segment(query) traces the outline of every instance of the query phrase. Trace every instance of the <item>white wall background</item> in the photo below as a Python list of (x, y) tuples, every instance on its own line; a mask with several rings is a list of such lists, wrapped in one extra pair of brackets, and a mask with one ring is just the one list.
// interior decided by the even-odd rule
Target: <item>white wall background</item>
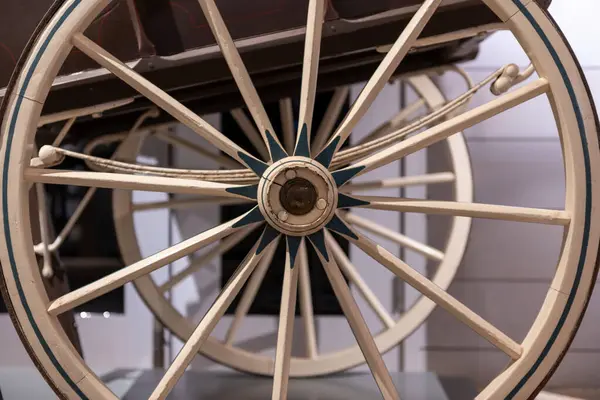
[[(517, 339), (524, 335), (541, 302), (551, 276), (561, 235), (558, 230), (518, 224), (475, 221), (468, 250), (457, 280), (452, 286), (451, 293)], [(559, 145), (549, 107), (542, 101), (535, 100), (525, 106), (469, 130), (467, 134), (473, 165), (477, 201), (521, 206), (562, 207), (564, 197)], [(436, 310), (428, 323), (427, 330), (421, 329), (408, 343), (404, 358), (397, 349), (384, 357), (390, 369), (399, 370), (401, 361), (407, 369), (432, 369), (444, 374), (467, 375), (484, 383), (505, 364), (505, 359), (442, 311)], [(93, 368), (101, 375), (117, 368), (149, 368), (152, 360), (152, 317), (130, 285), (126, 290), (126, 315), (105, 319), (100, 316), (78, 320), (86, 356)], [(570, 0), (555, 0), (550, 10), (571, 43), (583, 66), (592, 90), (600, 96), (600, 53), (594, 39), (600, 36), (600, 26), (597, 22), (600, 6), (596, 0), (577, 0), (577, 8)], [(595, 294), (578, 336), (550, 385), (558, 387), (595, 387), (600, 385), (600, 346), (597, 341), (600, 331), (596, 324), (600, 313), (600, 298)], [(513, 62), (525, 67), (527, 59), (508, 35), (498, 34), (483, 44), (479, 58), (465, 67), (476, 82), (506, 63)], [(200, 316), (215, 294), (219, 265), (216, 263), (181, 285), (174, 298), (175, 305), (184, 312)], [(169, 220), (166, 212), (156, 211), (136, 220), (137, 228), (143, 236), (143, 253), (148, 255), (166, 247)], [(0, 316), (1, 349), (0, 366), (32, 366), (7, 316)], [(390, 85), (355, 132), (358, 138), (395, 112), (399, 105), (398, 88)], [(393, 298), (391, 278), (382, 268), (373, 269), (370, 262), (354, 251), (351, 256), (362, 272), (379, 271), (365, 274), (371, 287), (378, 287), (380, 298), (391, 308)], [(176, 242), (181, 232), (198, 231), (213, 225), (219, 221), (214, 209), (207, 208), (198, 213), (180, 213), (174, 227)], [(318, 325), (318, 335), (323, 346), (337, 346), (341, 343), (352, 343), (353, 339), (346, 322), (329, 318)], [(276, 319), (249, 318), (241, 331), (240, 340), (277, 331)], [(454, 75), (440, 81), (451, 98), (463, 89)], [(200, 167), (196, 158), (184, 152), (176, 154), (181, 166)], [(390, 228), (398, 229), (400, 221), (373, 214), (374, 219)], [(400, 165), (380, 169), (380, 177), (397, 176)], [(194, 368), (215, 368), (211, 362), (197, 358)], [(139, 193), (137, 199), (151, 201), (155, 195)], [(367, 320), (377, 326), (374, 314), (364, 311)], [(215, 331), (215, 335), (224, 335), (226, 325), (220, 324)], [(473, 104), (479, 104), (490, 96), (481, 94)], [(174, 339), (171, 350), (176, 354), (180, 344)], [(195, 137), (182, 129), (177, 134), (190, 138)], [(413, 167), (417, 169), (423, 160), (417, 160)], [(175, 270), (186, 264), (178, 263)], [(387, 249), (395, 248), (388, 242)]]

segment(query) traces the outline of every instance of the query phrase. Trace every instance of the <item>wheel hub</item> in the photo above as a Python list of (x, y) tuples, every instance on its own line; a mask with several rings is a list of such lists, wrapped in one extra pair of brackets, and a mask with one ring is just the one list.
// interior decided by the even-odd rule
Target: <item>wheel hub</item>
[(294, 215), (306, 215), (314, 208), (317, 201), (317, 193), (316, 189), (312, 183), (306, 179), (297, 177), (286, 181), (279, 193), (280, 201), (284, 209), (288, 212)]
[(286, 158), (275, 163), (268, 168), (261, 178), (258, 190), (258, 205), (268, 223), (283, 234), (298, 236), (309, 235), (323, 228), (333, 217), (337, 204), (337, 191), (334, 179), (326, 168), (309, 158), (295, 156)]

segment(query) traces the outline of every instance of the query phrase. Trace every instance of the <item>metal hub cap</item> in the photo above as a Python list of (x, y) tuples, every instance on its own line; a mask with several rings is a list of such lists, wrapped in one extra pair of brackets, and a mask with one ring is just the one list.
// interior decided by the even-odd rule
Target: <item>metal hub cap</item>
[(317, 192), (313, 184), (305, 178), (294, 178), (285, 182), (279, 193), (281, 204), (286, 211), (294, 215), (306, 215), (315, 207), (317, 200)]
[(295, 156), (286, 158), (270, 166), (265, 172), (261, 178), (258, 189), (258, 205), (267, 222), (273, 227), (282, 233), (295, 236), (309, 235), (321, 229), (330, 221), (334, 214), (337, 206), (337, 190), (335, 182), (328, 170), (320, 164), (306, 157)]

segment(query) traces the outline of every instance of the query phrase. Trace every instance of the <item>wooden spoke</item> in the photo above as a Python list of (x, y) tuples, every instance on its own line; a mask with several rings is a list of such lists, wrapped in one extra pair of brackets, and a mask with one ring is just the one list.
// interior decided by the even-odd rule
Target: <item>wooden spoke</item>
[(308, 142), (312, 131), (312, 122), (314, 109), (321, 43), (322, 31), (326, 8), (326, 0), (309, 0), (303, 65), (302, 80), (300, 98), (299, 120), (296, 147), (301, 139), (301, 130), (306, 128), (307, 138)]
[(272, 139), (280, 145), (274, 131), (263, 104), (260, 99), (251, 79), (232, 38), (226, 26), (218, 8), (213, 0), (199, 0), (201, 8), (225, 59), (232, 73), (233, 77), (258, 128), (269, 151), (271, 151), (266, 134), (267, 131), (271, 133)]
[(275, 242), (274, 244), (261, 260), (252, 275), (236, 308), (233, 320), (227, 331), (225, 341), (225, 345), (232, 345), (234, 342), (236, 333), (251, 307), (258, 292), (270, 265), (271, 265), (277, 245)]
[(417, 290), (443, 308), (499, 349), (515, 360), (522, 355), (522, 347), (508, 336), (464, 305), (428, 279), (410, 267), (391, 253), (362, 235), (357, 235), (357, 238), (347, 237), (367, 254), (380, 263)]
[(340, 190), (345, 193), (390, 188), (398, 188), (412, 186), (435, 184), (454, 182), (456, 178), (453, 172), (443, 172), (441, 173), (433, 173), (424, 175), (399, 177), (373, 181), (367, 181), (355, 182), (344, 185)]
[(277, 340), (274, 370), (272, 400), (282, 400), (287, 398), (287, 391), (289, 379), (290, 362), (292, 347), (292, 342), (296, 305), (299, 271), (297, 257), (296, 260), (296, 266), (292, 265), (290, 253), (287, 247), (286, 260), (284, 268), (284, 275), (282, 287), (282, 294), (280, 306), (279, 325)]
[(476, 203), (466, 203), (447, 201), (439, 201), (401, 198), (356, 196), (355, 198), (370, 203), (365, 208), (395, 211), (470, 217), (534, 223), (553, 225), (569, 225), (571, 218), (569, 212), (561, 210), (540, 209)]
[(204, 196), (200, 197), (192, 197), (194, 198), (175, 199), (166, 201), (137, 203), (132, 205), (132, 211), (144, 211), (162, 209), (168, 208), (173, 210), (200, 207), (208, 204), (215, 205), (232, 205), (250, 203), (253, 200), (238, 198), (208, 197)]
[(300, 310), (303, 322), (305, 345), (308, 358), (313, 359), (317, 358), (318, 354), (318, 346), (316, 337), (316, 333), (313, 303), (307, 250), (305, 241), (303, 241), (299, 250), (299, 280), (300, 302)]
[(49, 314), (57, 315), (76, 307), (111, 291), (123, 285), (194, 252), (234, 232), (240, 228), (234, 228), (234, 224), (244, 218), (244, 215), (190, 238), (106, 276), (92, 283), (71, 292), (51, 302), (48, 309)]
[[(76, 208), (61, 231), (56, 237), (52, 244), (49, 245), (49, 250), (53, 252), (59, 248), (73, 229), (95, 194), (97, 190), (96, 186), (88, 189)], [(134, 124), (125, 137), (125, 143), (136, 133), (138, 133), (140, 127), (146, 119), (154, 115), (154, 110), (150, 110), (138, 117)], [(75, 117), (67, 122), (53, 142), (52, 147), (58, 147), (72, 126), (75, 121)], [(127, 147), (122, 145), (115, 152), (110, 159), (113, 160), (125, 156)], [(34, 250), (39, 254), (42, 250), (40, 247), (43, 243), (34, 246)], [(108, 108), (108, 105), (103, 106)]]
[(219, 244), (197, 258), (192, 260), (190, 264), (183, 270), (174, 275), (166, 282), (158, 287), (158, 288), (161, 293), (165, 293), (184, 280), (205, 266), (213, 260), (232, 248), (244, 239), (252, 231), (254, 227), (250, 227), (239, 230), (220, 242)]
[(415, 14), (403, 32), (398, 38), (381, 63), (371, 78), (367, 83), (350, 109), (344, 120), (338, 128), (329, 143), (339, 137), (339, 141), (335, 147), (335, 152), (339, 149), (359, 122), (363, 117), (385, 85), (387, 84), (392, 75), (413, 45), (429, 20), (434, 13), (441, 1), (442, 0), (426, 0)]
[(284, 141), (285, 150), (289, 154), (293, 154), (295, 142), (294, 137), (294, 121), (293, 104), (291, 98), (285, 98), (279, 101), (279, 109), (281, 118), (282, 130)]
[(411, 116), (417, 113), (421, 108), (425, 106), (425, 101), (422, 97), (418, 99), (404, 108), (391, 119), (382, 124), (359, 141), (358, 141), (357, 145), (363, 144), (375, 139), (379, 138), (401, 127), (409, 120)]
[(240, 153), (250, 156), (244, 150), (186, 107), (155, 85), (134, 71), (122, 62), (82, 34), (75, 34), (72, 40), (75, 47), (129, 85), (172, 116), (219, 149), (245, 165), (240, 157)]
[(326, 111), (312, 142), (311, 149), (311, 154), (318, 154), (322, 149), (324, 145), (330, 137), (335, 125), (339, 118), (343, 107), (347, 100), (350, 88), (347, 85), (336, 89), (334, 92), (331, 100)]
[(326, 242), (340, 268), (352, 284), (354, 284), (361, 294), (361, 295), (370, 306), (383, 324), (388, 328), (395, 326), (395, 321), (382, 304), (377, 297), (362, 278), (355, 267), (351, 262), (334, 238), (327, 231), (326, 236)]
[(496, 115), (543, 94), (549, 90), (549, 85), (547, 79), (541, 78), (533, 82), (497, 98), (485, 104), (472, 109), (413, 136), (370, 156), (350, 167), (360, 171), (355, 176), (363, 174), (413, 153), (471, 127)]
[(257, 150), (264, 160), (269, 160), (269, 152), (260, 134), (256, 128), (250, 120), (242, 109), (238, 108), (231, 111), (231, 115), (254, 147)]
[(25, 179), (32, 182), (39, 183), (62, 185), (69, 185), (100, 188), (132, 190), (201, 195), (244, 199), (249, 200), (245, 196), (227, 191), (227, 189), (234, 189), (242, 186), (190, 179), (139, 175), (101, 172), (27, 168), (25, 172)]
[(191, 362), (218, 322), (222, 317), (237, 295), (251, 274), (264, 253), (256, 254), (257, 242), (225, 286), (211, 307), (207, 312), (164, 375), (154, 391), (149, 398), (151, 400), (162, 400), (166, 399), (168, 395), (181, 377)]
[(444, 257), (444, 253), (439, 250), (417, 241), (397, 232), (374, 223), (367, 219), (358, 216), (354, 214), (349, 213), (344, 216), (345, 220), (356, 226), (371, 232), (381, 237), (385, 238), (394, 242), (400, 246), (410, 249), (436, 261), (441, 261)]
[(390, 375), (366, 323), (334, 258), (330, 256), (326, 260), (317, 248), (315, 249), (322, 264), (336, 296), (362, 352), (383, 396), (385, 400), (400, 399)]
[(203, 148), (203, 147), (192, 142), (179, 137), (174, 134), (160, 131), (154, 132), (154, 137), (166, 143), (181, 147), (198, 154), (204, 158), (212, 160), (222, 167), (233, 168), (239, 168), (241, 164), (235, 160), (225, 155), (213, 153), (207, 149)]

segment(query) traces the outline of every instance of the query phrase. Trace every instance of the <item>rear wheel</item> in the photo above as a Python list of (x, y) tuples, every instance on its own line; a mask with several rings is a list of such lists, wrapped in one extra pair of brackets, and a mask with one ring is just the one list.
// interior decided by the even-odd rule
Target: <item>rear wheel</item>
[[(334, 255), (355, 294), (362, 298), (380, 321), (369, 329), (377, 333), (374, 338), (380, 352), (387, 352), (419, 327), (436, 306), (423, 296), (404, 312), (381, 301), (378, 288), (371, 288), (353, 263), (337, 243), (331, 242), (334, 247)], [(365, 362), (359, 345), (333, 350), (319, 344), (315, 327), (319, 322), (319, 315), (314, 315), (309, 270), (304, 248), (301, 250), (299, 287), (305, 354), (290, 357), (290, 377), (315, 376), (342, 371)], [(364, 231), (421, 255), (434, 266), (431, 281), (445, 290), (450, 285), (461, 261), (467, 242), (470, 225), (470, 217), (452, 217), (445, 248), (440, 250), (373, 222), (367, 215), (349, 212), (343, 217), (355, 228)], [(191, 259), (188, 266), (175, 274), (170, 280), (158, 283), (149, 275), (137, 279), (134, 283), (142, 298), (161, 322), (184, 342), (188, 340), (196, 324), (192, 318), (181, 313), (168, 298), (169, 292), (201, 269), (209, 266), (228, 250), (242, 242), (252, 231), (248, 231), (229, 236), (201, 255)], [(216, 361), (236, 369), (256, 374), (269, 375), (273, 373), (273, 359), (270, 355), (244, 348), (236, 339), (248, 313), (267, 272), (272, 257), (266, 257), (250, 280), (237, 306), (236, 311), (225, 334), (210, 336), (200, 350), (203, 354)], [(344, 192), (348, 194), (418, 186), (449, 185), (455, 201), (469, 203), (473, 201), (472, 177), (466, 144), (462, 134), (455, 134), (442, 143), (450, 161), (451, 168), (447, 171), (379, 180), (368, 179), (346, 185)], [(117, 237), (126, 265), (142, 260), (143, 237), (137, 237), (141, 229), (135, 229), (135, 216), (148, 211), (167, 208), (173, 210), (196, 207), (200, 219), (208, 204), (231, 204), (231, 199), (179, 198), (151, 203), (134, 203), (132, 191), (113, 191), (113, 204)], [(392, 118), (350, 146), (347, 152), (369, 143), (376, 148), (378, 139), (394, 132), (395, 140), (400, 141), (425, 111), (431, 114), (445, 105), (445, 99), (433, 81), (426, 76), (416, 76), (405, 80), (417, 95), (416, 99)], [(331, 135), (332, 121), (338, 121), (342, 102), (348, 97), (349, 88), (343, 87), (335, 91), (324, 120), (320, 123), (313, 148), (321, 146)], [(232, 112), (249, 139), (254, 138), (257, 148), (266, 149), (259, 140), (258, 134), (240, 109)], [(139, 135), (124, 142), (119, 153), (131, 155), (131, 161), (135, 160), (136, 149), (140, 149), (146, 136)], [(285, 99), (280, 102), (283, 127), (290, 127), (294, 125), (291, 101)], [(292, 152), (293, 140), (285, 140), (293, 135), (288, 129), (284, 138), (288, 152)], [(252, 339), (244, 336), (244, 342)]]

